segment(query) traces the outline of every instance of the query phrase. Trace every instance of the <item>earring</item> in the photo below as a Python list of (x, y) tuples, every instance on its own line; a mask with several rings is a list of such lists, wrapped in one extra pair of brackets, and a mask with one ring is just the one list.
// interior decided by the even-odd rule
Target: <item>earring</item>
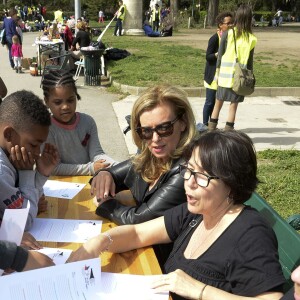
[(229, 194), (226, 199), (228, 205), (230, 205), (233, 201), (233, 199), (231, 195)]

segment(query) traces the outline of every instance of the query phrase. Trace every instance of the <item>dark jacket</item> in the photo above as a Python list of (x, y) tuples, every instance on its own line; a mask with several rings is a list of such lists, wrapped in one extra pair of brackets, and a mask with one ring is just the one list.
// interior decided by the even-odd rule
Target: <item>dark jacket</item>
[(209, 40), (207, 49), (206, 54), (206, 63), (204, 75), (204, 80), (209, 84), (211, 84), (214, 78), (216, 70), (217, 57), (216, 57), (215, 53), (217, 53), (219, 48), (219, 38), (218, 33), (215, 33)]
[(87, 31), (79, 30), (76, 35), (72, 43), (72, 46), (76, 47), (77, 42), (78, 43), (80, 47), (88, 47), (90, 45), (90, 41), (91, 42), (89, 33)]
[(0, 241), (0, 269), (4, 269), (10, 268), (14, 270), (19, 272), (23, 270), (26, 264), (28, 257), (28, 251), (23, 248), (18, 246), (14, 243), (6, 241)]
[(183, 162), (180, 158), (179, 160), (174, 161), (170, 171), (161, 176), (155, 186), (149, 191), (149, 184), (145, 182), (139, 174), (135, 172), (131, 160), (125, 161), (114, 166), (107, 170), (111, 173), (116, 185), (116, 193), (125, 190), (130, 190), (136, 203), (136, 206), (127, 206), (120, 204), (117, 200), (113, 199), (107, 201), (97, 208), (96, 213), (101, 216), (110, 220), (111, 220), (117, 224), (135, 224), (144, 222), (158, 217), (163, 215), (164, 211), (187, 201), (184, 188), (184, 181), (179, 174), (179, 164)]

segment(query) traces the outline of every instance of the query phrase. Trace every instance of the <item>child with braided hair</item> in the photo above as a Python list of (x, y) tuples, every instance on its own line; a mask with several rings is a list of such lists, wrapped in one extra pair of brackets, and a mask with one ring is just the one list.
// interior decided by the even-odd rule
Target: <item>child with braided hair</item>
[(97, 127), (93, 118), (87, 114), (76, 112), (77, 100), (81, 99), (78, 93), (73, 76), (69, 71), (63, 70), (51, 70), (49, 74), (45, 74), (42, 83), (45, 103), (52, 113), (51, 120), (51, 124), (47, 141), (57, 146), (60, 157), (60, 162), (54, 170), (53, 175), (94, 175), (97, 170), (107, 168), (116, 163), (115, 161), (104, 153), (99, 141)]

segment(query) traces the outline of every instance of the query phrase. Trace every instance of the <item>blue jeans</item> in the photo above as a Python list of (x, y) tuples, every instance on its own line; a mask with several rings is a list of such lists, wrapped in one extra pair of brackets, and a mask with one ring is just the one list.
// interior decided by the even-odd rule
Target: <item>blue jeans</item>
[(117, 31), (119, 30), (119, 36), (123, 35), (122, 34), (122, 20), (118, 18), (116, 22), (114, 33), (114, 35), (117, 35)]
[(8, 51), (9, 57), (9, 61), (12, 68), (14, 68), (14, 62), (11, 54), (12, 42), (12, 37), (10, 36), (6, 36), (7, 42)]
[(216, 90), (211, 89), (207, 88), (206, 89), (206, 100), (203, 109), (203, 124), (208, 125), (208, 122), (213, 110), (215, 102), (216, 96)]

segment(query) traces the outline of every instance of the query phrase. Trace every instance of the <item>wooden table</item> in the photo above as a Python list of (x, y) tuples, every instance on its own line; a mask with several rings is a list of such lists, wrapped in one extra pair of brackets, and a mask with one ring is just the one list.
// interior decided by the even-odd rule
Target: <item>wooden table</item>
[[(39, 215), (38, 217), (45, 218), (69, 219), (96, 220), (103, 220), (102, 232), (104, 232), (111, 228), (116, 226), (114, 223), (98, 216), (94, 213), (96, 208), (92, 200), (93, 198), (90, 194), (90, 186), (88, 182), (91, 177), (89, 176), (55, 176), (50, 179), (69, 182), (86, 183), (87, 184), (81, 192), (71, 200), (57, 198), (47, 197), (48, 203), (48, 211)], [(153, 275), (162, 274), (159, 264), (151, 246), (141, 249), (129, 251), (121, 254), (113, 254), (108, 252), (101, 254), (102, 271), (105, 272), (121, 273), (143, 275)], [(75, 250), (83, 244), (73, 243), (42, 242), (43, 246), (48, 247), (63, 248)], [(128, 197), (128, 193), (124, 193), (124, 197)], [(120, 197), (122, 198), (122, 193), (120, 193)]]

